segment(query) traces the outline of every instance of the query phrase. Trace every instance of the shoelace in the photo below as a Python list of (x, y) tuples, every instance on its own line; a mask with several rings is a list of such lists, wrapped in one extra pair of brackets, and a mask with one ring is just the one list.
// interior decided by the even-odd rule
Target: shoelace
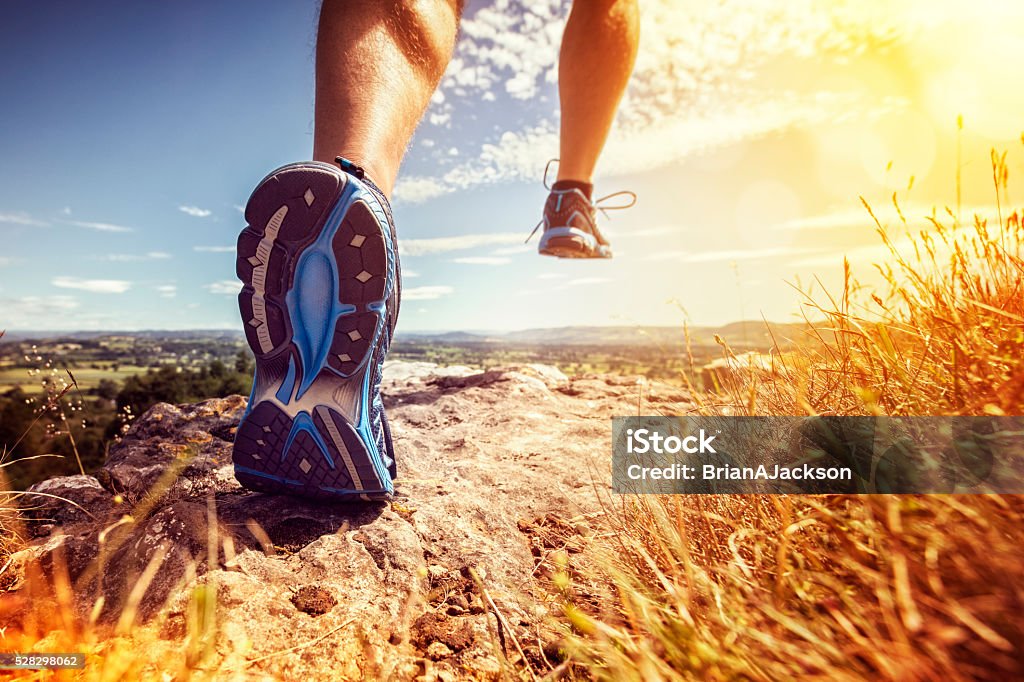
[[(590, 202), (591, 207), (595, 210), (600, 211), (606, 218), (610, 218), (608, 211), (621, 210), (630, 208), (636, 204), (637, 196), (635, 192), (628, 190), (621, 190), (604, 196)], [(543, 179), (544, 187), (550, 191), (552, 189), (547, 180), (549, 170), (552, 163), (557, 163), (559, 159), (552, 159), (546, 164)], [(608, 205), (603, 203), (621, 196), (629, 197), (629, 203), (624, 203), (620, 205)], [(532, 230), (524, 242), (528, 243), (543, 224), (544, 220), (543, 217)]]

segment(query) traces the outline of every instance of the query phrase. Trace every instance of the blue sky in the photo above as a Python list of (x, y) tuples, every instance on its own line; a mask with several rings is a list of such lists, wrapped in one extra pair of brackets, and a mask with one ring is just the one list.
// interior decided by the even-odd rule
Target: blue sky
[[(755, 0), (643, 3), (643, 37), (638, 67), (599, 173), (598, 193), (633, 188), (641, 200), (607, 224), (618, 256), (610, 262), (565, 262), (540, 257), (520, 243), (536, 222), (545, 194), (538, 177), (557, 147), (556, 51), (567, 2), (470, 2), (456, 56), (412, 144), (394, 196), (407, 287), (402, 329), (508, 329), (576, 324), (679, 324), (682, 304), (694, 324), (717, 324), (744, 316), (792, 320), (800, 299), (787, 283), (819, 277), (834, 284), (844, 254), (866, 263), (879, 252), (858, 195), (883, 205), (915, 175), (915, 190), (901, 194), (915, 226), (931, 207), (952, 201), (955, 115), (965, 114), (965, 203), (985, 215), (993, 202), (984, 171), (989, 147), (1019, 145), (1021, 100), (1013, 67), (1024, 55), (1017, 3), (903, 2), (774, 3)], [(315, 2), (252, 2), (244, 3), (30, 2), (8, 2), (0, 32), (0, 91), (4, 92), (0, 135), (0, 329), (228, 328), (238, 326), (232, 251), (248, 192), (271, 169), (311, 155)]]

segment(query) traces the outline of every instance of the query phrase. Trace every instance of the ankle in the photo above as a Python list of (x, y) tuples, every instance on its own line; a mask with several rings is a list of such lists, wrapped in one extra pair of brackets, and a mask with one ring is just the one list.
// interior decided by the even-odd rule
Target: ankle
[(559, 179), (551, 187), (552, 191), (564, 191), (574, 189), (578, 189), (585, 195), (588, 200), (591, 200), (593, 195), (593, 183), (567, 179)]
[[(389, 199), (394, 185), (396, 173), (385, 164), (374, 161), (366, 155), (349, 152), (340, 154), (323, 150), (314, 149), (314, 161), (320, 161), (345, 170), (337, 158), (344, 158), (351, 164), (361, 170), (363, 174), (363, 178), (373, 184)], [(357, 173), (349, 170), (354, 175), (358, 177)]]

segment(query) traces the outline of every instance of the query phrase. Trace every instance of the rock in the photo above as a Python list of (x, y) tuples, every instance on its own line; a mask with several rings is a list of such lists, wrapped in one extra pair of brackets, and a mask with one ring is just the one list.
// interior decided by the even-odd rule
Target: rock
[(121, 442), (111, 447), (104, 470), (110, 477), (113, 489), (137, 500), (146, 494), (155, 495), (181, 494), (194, 496), (207, 492), (240, 489), (231, 472), (230, 447), (234, 433), (247, 401), (239, 395), (230, 398), (209, 400), (192, 405), (175, 406), (160, 402), (136, 420)]
[(490, 655), (479, 655), (471, 657), (467, 657), (464, 663), (466, 669), (470, 671), (474, 679), (485, 680), (500, 680), (504, 678), (501, 664), (494, 656)]
[(315, 616), (319, 616), (328, 612), (337, 605), (337, 600), (326, 590), (317, 586), (311, 585), (306, 585), (298, 589), (291, 599), (292, 604), (300, 611)]
[(528, 370), (543, 380), (549, 385), (562, 383), (568, 381), (568, 377), (558, 369), (550, 365), (536, 364), (529, 364), (524, 366), (524, 370)]
[(32, 506), (25, 515), (30, 522), (30, 529), (36, 536), (45, 535), (56, 527), (66, 528), (80, 523), (92, 521), (99, 523), (106, 521), (118, 505), (115, 501), (115, 496), (105, 489), (95, 477), (86, 475), (75, 475), (54, 478), (43, 481), (32, 486), (27, 490), (26, 501)]
[(572, 527), (574, 532), (578, 535), (584, 537), (588, 537), (593, 534), (593, 529), (588, 523), (584, 522), (576, 522)]
[(415, 678), (415, 682), (455, 682), (458, 678), (452, 671), (445, 669), (439, 669), (435, 668), (430, 670), (422, 675)]
[[(83, 619), (102, 595), (104, 603), (97, 628), (112, 627), (150, 565), (155, 568), (138, 606), (137, 627), (173, 643), (185, 638), (198, 600), (217, 599), (216, 661), (260, 660), (245, 670), (256, 679), (313, 679), (329, 669), (335, 678), (453, 679), (497, 677), (503, 673), (494, 656), (494, 620), (480, 595), (481, 584), (518, 631), (529, 658), (558, 639), (538, 580), (553, 566), (551, 555), (571, 543), (575, 553), (595, 531), (582, 519), (601, 508), (595, 490), (609, 485), (610, 415), (636, 413), (636, 384), (598, 376), (569, 380), (555, 368), (529, 364), (482, 371), (417, 363), (388, 362), (383, 391), (398, 455), (397, 499), (391, 504), (329, 505), (249, 492), (234, 482), (230, 443), (246, 402), (240, 396), (175, 406), (160, 403), (137, 419), (96, 477), (65, 477), (40, 483), (36, 489), (69, 498), (89, 513), (63, 503), (48, 509), (53, 522), (32, 522), (53, 533), (17, 555), (17, 565), (33, 565), (22, 590), (44, 604), (57, 560), (67, 567)], [(105, 553), (100, 571), (100, 533)]]
[(428, 645), (425, 653), (429, 659), (436, 661), (451, 657), (454, 653), (445, 644), (439, 641), (435, 641)]
[(479, 371), (463, 365), (439, 366), (433, 363), (423, 362), (387, 361), (384, 366), (383, 375), (383, 381), (392, 384), (402, 384), (407, 385), (414, 381), (428, 379), (441, 376), (455, 377), (473, 375)]
[(427, 650), (430, 645), (439, 643), (456, 652), (464, 650), (473, 643), (474, 637), (471, 626), (465, 619), (453, 618), (440, 614), (428, 612), (422, 615), (413, 623), (411, 637), (412, 642), (423, 650)]

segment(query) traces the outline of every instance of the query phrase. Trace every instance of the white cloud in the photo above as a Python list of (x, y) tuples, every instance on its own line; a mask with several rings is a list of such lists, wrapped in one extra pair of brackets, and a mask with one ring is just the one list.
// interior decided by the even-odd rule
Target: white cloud
[(494, 99), (493, 87), (503, 83), (505, 92), (514, 99), (528, 99), (537, 95), (540, 83), (551, 80), (558, 56), (558, 48), (567, 8), (560, 0), (533, 2), (503, 1), (482, 8), (463, 20), (456, 52), (441, 82), (441, 96), (434, 99), (432, 110), (450, 103), (446, 93), (460, 98), (484, 93), (489, 101)]
[(25, 213), (0, 213), (0, 223), (23, 226), (40, 227), (45, 227), (49, 225), (47, 222), (35, 219)]
[(70, 216), (72, 213), (71, 207), (66, 206), (62, 209), (61, 213), (66, 216)]
[(420, 277), (420, 272), (408, 269), (403, 267), (401, 274), (404, 279), (416, 278)]
[(452, 286), (437, 285), (435, 286), (424, 286), (404, 289), (402, 293), (402, 301), (421, 300), (434, 300), (451, 294), (454, 290)]
[(621, 236), (626, 237), (644, 237), (661, 236), (671, 234), (678, 234), (684, 232), (686, 229), (678, 226), (664, 225), (654, 227), (635, 229), (624, 229), (620, 231)]
[(31, 296), (22, 297), (21, 303), (32, 306), (38, 305), (45, 310), (65, 311), (74, 309), (78, 307), (79, 303), (77, 299), (71, 296), (61, 295), (54, 295), (45, 297)]
[(420, 176), (410, 177), (400, 177), (394, 189), (392, 198), (396, 202), (421, 203), (433, 198), (446, 194), (451, 190), (439, 180), (430, 177)]
[[(808, 230), (865, 229), (875, 229), (875, 223), (867, 209), (862, 206), (847, 209), (839, 209), (826, 213), (796, 219), (774, 226), (774, 229), (789, 231)], [(934, 216), (939, 223), (950, 226), (954, 223), (955, 209), (945, 207), (941, 208), (917, 202), (899, 206), (909, 228), (928, 228), (933, 225), (928, 218)], [(961, 221), (970, 224), (976, 216), (992, 223), (998, 220), (999, 210), (996, 205), (970, 205), (961, 207)], [(883, 227), (903, 224), (892, 203), (871, 207)]]
[(245, 209), (245, 207), (241, 205), (237, 204), (233, 204), (233, 208), (240, 213), (244, 213)]
[(495, 249), (490, 253), (497, 256), (513, 255), (533, 251), (536, 247), (530, 244), (523, 243), (521, 244)]
[(507, 264), (511, 262), (511, 259), (506, 257), (482, 256), (471, 256), (469, 257), (461, 257), (452, 259), (452, 262), (461, 264), (484, 265), (489, 265), (494, 266)]
[(195, 217), (204, 218), (211, 215), (212, 211), (189, 205), (179, 205), (178, 210), (186, 214)]
[(614, 281), (612, 278), (595, 276), (574, 278), (566, 281), (551, 281), (552, 280), (566, 280), (568, 275), (561, 273), (542, 273), (537, 275), (537, 279), (550, 281), (549, 283), (545, 284), (543, 289), (521, 289), (516, 294), (520, 296), (529, 296), (543, 294), (549, 294), (554, 291), (563, 290), (571, 287), (586, 286), (590, 286), (608, 283)]
[(54, 316), (62, 319), (69, 312), (79, 307), (79, 302), (74, 297), (65, 295), (37, 296), (33, 295), (20, 297), (0, 297), (0, 326), (25, 329), (38, 328), (42, 325), (49, 325), (48, 321), (43, 321), (49, 316)]
[(210, 283), (204, 286), (210, 293), (220, 295), (237, 295), (240, 291), (243, 285), (237, 280), (222, 280)]
[(0, 256), (0, 267), (6, 266), (13, 262), (11, 258), (9, 257)]
[(869, 214), (862, 206), (858, 208), (838, 210), (830, 213), (798, 218), (773, 226), (776, 230), (795, 231), (810, 229), (833, 229), (857, 226), (867, 227), (873, 224)]
[(96, 279), (87, 279), (65, 276), (59, 276), (50, 281), (52, 285), (61, 288), (65, 288), (81, 290), (93, 293), (106, 293), (119, 294), (124, 293), (130, 289), (132, 285), (130, 281), (118, 280)]
[(404, 256), (419, 256), (430, 255), (452, 251), (469, 249), (481, 246), (521, 243), (524, 238), (522, 234), (516, 233), (493, 233), (419, 239), (399, 239), (399, 252)]
[(174, 298), (177, 293), (177, 285), (161, 285), (156, 287), (156, 289), (162, 298)]
[(234, 253), (237, 247), (233, 245), (229, 246), (201, 246), (194, 246), (193, 250), (197, 252), (212, 253)]
[[(863, 87), (828, 93), (796, 82), (792, 91), (766, 90), (755, 76), (764, 66), (819, 55), (856, 56), (866, 44), (897, 45), (910, 34), (895, 14), (889, 17), (854, 0), (818, 4), (808, 0), (780, 3), (769, 0), (726, 0), (720, 3), (678, 2), (674, 0), (654, 0), (642, 6), (640, 48), (634, 73), (597, 172), (600, 178), (654, 170), (723, 146), (784, 131), (855, 119), (869, 119), (906, 105), (906, 99), (867, 92)], [(502, 0), (477, 11), (463, 21), (459, 42), (426, 118), (448, 128), (463, 120), (475, 120), (482, 102), (495, 100), (494, 91), (504, 89), (506, 102), (484, 107), (509, 106), (508, 98), (539, 102), (548, 95), (541, 89), (556, 82), (560, 38), (569, 3), (562, 0)], [(538, 107), (516, 105), (523, 128), (495, 132), (496, 136), (474, 152), (459, 144), (461, 163), (439, 175), (403, 176), (394, 192), (397, 201), (422, 202), (477, 185), (540, 179), (546, 160), (558, 154), (558, 121), (546, 113), (537, 116)], [(420, 151), (436, 164), (446, 159), (447, 145)], [(763, 26), (784, 26), (786, 31), (762, 31)]]
[(765, 248), (708, 251), (690, 250), (678, 250), (664, 252), (648, 256), (643, 260), (658, 261), (670, 260), (675, 262), (686, 263), (725, 262), (743, 260), (751, 260), (781, 256), (789, 256), (817, 251), (821, 249), (793, 247), (769, 247)]
[(456, 191), (478, 186), (514, 180), (539, 181), (546, 161), (558, 153), (558, 133), (554, 122), (542, 121), (519, 132), (508, 131), (503, 133), (496, 142), (488, 142), (481, 145), (475, 157), (453, 167), (439, 177), (429, 176), (406, 176), (399, 179), (394, 192), (395, 200), (410, 203), (420, 203)]
[(427, 115), (428, 122), (432, 125), (440, 127), (449, 127), (452, 119), (451, 112), (445, 112), (441, 113), (433, 112)]
[[(785, 130), (806, 128), (856, 113), (869, 119), (904, 106), (905, 100), (890, 98), (864, 103), (858, 95), (827, 93), (810, 94), (776, 93), (769, 99), (759, 92), (748, 95), (737, 95), (735, 101), (704, 110), (691, 111), (688, 116), (664, 116), (654, 121), (628, 128), (621, 128), (609, 139), (598, 168), (598, 178), (646, 172), (667, 166), (697, 154), (746, 140), (760, 138)], [(546, 162), (558, 153), (558, 132), (554, 122), (543, 121), (520, 131), (505, 131), (496, 142), (483, 144), (475, 157), (453, 167), (438, 178), (421, 176), (407, 176), (398, 182), (395, 197), (410, 203), (424, 202), (449, 193), (482, 185), (515, 181), (540, 182)]]
[(103, 259), (113, 262), (133, 262), (170, 259), (172, 257), (169, 253), (157, 251), (152, 251), (142, 254), (109, 254)]
[(133, 232), (135, 228), (120, 225), (101, 222), (79, 221), (64, 221), (68, 224), (75, 226), (104, 232), (119, 233), (124, 233)]

